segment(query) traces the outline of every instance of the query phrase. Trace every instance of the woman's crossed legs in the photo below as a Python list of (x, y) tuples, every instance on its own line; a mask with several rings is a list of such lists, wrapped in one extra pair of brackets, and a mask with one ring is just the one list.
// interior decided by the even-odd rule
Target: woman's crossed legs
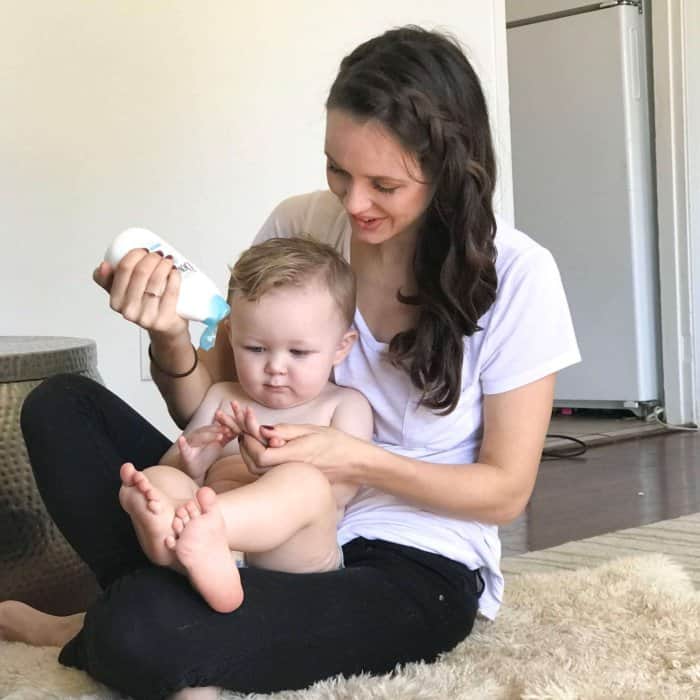
[[(325, 573), (293, 574), (248, 567), (240, 572), (247, 599), (233, 614), (215, 613), (181, 574), (151, 564), (143, 554), (129, 517), (118, 503), (119, 467), (129, 459), (141, 468), (156, 464), (171, 442), (104, 387), (78, 375), (64, 375), (46, 381), (25, 400), (22, 424), (37, 482), (49, 512), (80, 556), (94, 570), (104, 591), (87, 612), (82, 629), (64, 646), (60, 660), (137, 699), (165, 698), (188, 687), (219, 686), (243, 692), (265, 692), (306, 687), (315, 681), (338, 674), (386, 673), (402, 662), (433, 659), (469, 634), (477, 609), (477, 574), (445, 558), (396, 544), (356, 539), (344, 546), (346, 568)], [(53, 632), (72, 636), (83, 621), (75, 616)]]

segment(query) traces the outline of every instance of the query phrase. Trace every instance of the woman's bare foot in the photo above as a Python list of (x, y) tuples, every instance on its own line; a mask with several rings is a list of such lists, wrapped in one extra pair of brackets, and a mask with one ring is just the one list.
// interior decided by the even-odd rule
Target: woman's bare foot
[(122, 507), (130, 516), (139, 542), (144, 552), (153, 563), (163, 566), (172, 566), (176, 561), (176, 557), (170, 548), (166, 546), (165, 539), (173, 535), (172, 523), (175, 511), (171, 502), (161, 491), (152, 485), (148, 478), (143, 472), (137, 471), (132, 463), (124, 463), (120, 470), (122, 485), (119, 492), (119, 500)]
[(214, 610), (224, 613), (232, 612), (243, 603), (243, 593), (238, 570), (232, 558), (227, 539), (224, 519), (218, 505), (215, 492), (210, 487), (203, 487), (197, 491), (196, 500), (178, 508), (172, 526), (177, 539), (168, 542), (173, 548), (179, 562), (185, 569), (193, 586)]
[(218, 689), (215, 687), (196, 687), (194, 688), (186, 688), (171, 696), (170, 696), (169, 700), (216, 700), (218, 697)]
[(63, 646), (79, 632), (83, 625), (84, 613), (80, 613), (63, 617), (47, 614), (18, 601), (2, 601), (0, 605), (0, 640), (17, 641), (36, 646)]

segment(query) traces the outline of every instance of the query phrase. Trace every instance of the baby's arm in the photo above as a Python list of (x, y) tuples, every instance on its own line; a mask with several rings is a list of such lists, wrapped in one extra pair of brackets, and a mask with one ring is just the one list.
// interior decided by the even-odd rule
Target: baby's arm
[[(370, 441), (373, 434), (373, 415), (371, 406), (363, 394), (358, 391), (347, 388), (340, 388), (341, 396), (332, 416), (330, 425), (348, 434), (366, 441)], [(359, 486), (342, 482), (333, 484), (333, 491), (339, 508), (344, 508), (359, 490)]]
[(343, 387), (338, 389), (341, 394), (332, 416), (330, 425), (350, 435), (366, 441), (371, 440), (373, 433), (373, 416), (372, 409), (368, 401), (362, 393), (353, 389)]
[(199, 483), (212, 463), (220, 457), (224, 446), (237, 435), (230, 427), (216, 420), (216, 414), (221, 404), (231, 393), (229, 383), (218, 383), (211, 386), (183, 433), (161, 458), (160, 463), (171, 466), (186, 472)]

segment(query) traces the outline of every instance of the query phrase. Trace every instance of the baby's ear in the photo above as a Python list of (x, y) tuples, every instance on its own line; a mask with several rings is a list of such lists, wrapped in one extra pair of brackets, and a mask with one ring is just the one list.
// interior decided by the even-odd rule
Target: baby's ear
[(354, 329), (350, 329), (345, 332), (338, 345), (336, 350), (333, 364), (334, 366), (343, 361), (350, 351), (358, 337), (358, 333)]
[(217, 330), (217, 339), (224, 337), (227, 346), (231, 348), (231, 329), (230, 316), (222, 320), (219, 324)]

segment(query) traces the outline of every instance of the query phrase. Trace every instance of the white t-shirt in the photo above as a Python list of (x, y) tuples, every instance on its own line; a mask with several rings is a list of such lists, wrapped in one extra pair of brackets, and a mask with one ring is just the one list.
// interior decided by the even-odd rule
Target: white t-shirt
[[(560, 276), (551, 254), (533, 240), (499, 219), (495, 238), (498, 287), (495, 303), (478, 321), (483, 330), (465, 338), (461, 397), (455, 410), (446, 416), (417, 405), (421, 392), (413, 386), (408, 375), (382, 358), (387, 345), (376, 340), (358, 310), (353, 323), (360, 337), (346, 359), (335, 370), (335, 383), (358, 389), (369, 399), (375, 413), (374, 443), (398, 454), (435, 463), (462, 464), (466, 470), (477, 459), (482, 431), (482, 395), (504, 392), (527, 384), (581, 360)], [(471, 569), (480, 569), (486, 585), (478, 606), (482, 614), (493, 620), (502, 601), (503, 581), (499, 565), (501, 549), (497, 526), (438, 515), (407, 504), (394, 496), (366, 487), (349, 504), (339, 527), (339, 542), (343, 544), (356, 537), (387, 540), (443, 555), (464, 564)], [(350, 260), (351, 225), (339, 200), (327, 190), (285, 199), (272, 213), (255, 240), (308, 234), (331, 245)]]

